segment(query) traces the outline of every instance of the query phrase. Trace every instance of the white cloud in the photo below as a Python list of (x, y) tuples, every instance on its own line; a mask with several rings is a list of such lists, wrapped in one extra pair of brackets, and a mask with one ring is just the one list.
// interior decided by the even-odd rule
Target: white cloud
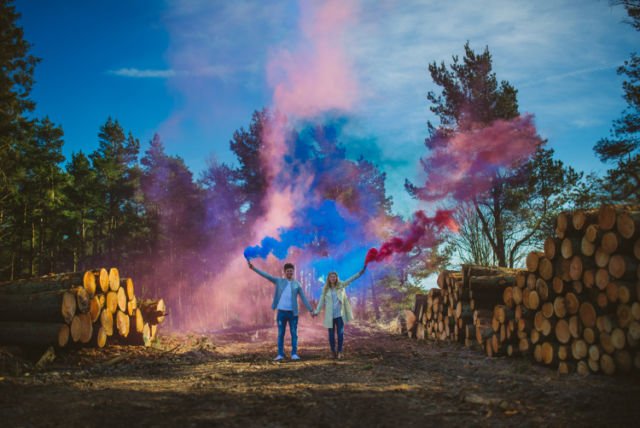
[(178, 77), (204, 77), (225, 78), (234, 72), (228, 67), (211, 65), (209, 66), (204, 66), (200, 68), (191, 70), (157, 69), (120, 68), (120, 69), (107, 71), (110, 74), (123, 77), (140, 78), (165, 78), (163, 79)]
[(173, 77), (177, 74), (174, 70), (168, 69), (161, 70), (157, 69), (148, 69), (126, 68), (121, 68), (116, 70), (109, 70), (108, 73), (114, 75), (122, 77), (141, 78), (168, 78)]

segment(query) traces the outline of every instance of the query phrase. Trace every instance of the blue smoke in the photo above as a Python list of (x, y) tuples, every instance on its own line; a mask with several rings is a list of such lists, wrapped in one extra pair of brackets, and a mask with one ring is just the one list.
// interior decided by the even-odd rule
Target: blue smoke
[[(355, 161), (347, 158), (345, 149), (338, 140), (347, 121), (343, 117), (331, 120), (326, 120), (321, 124), (308, 124), (291, 133), (286, 142), (288, 147), (284, 162), (288, 173), (275, 178), (273, 185), (284, 188), (290, 184), (288, 177), (305, 173), (313, 178), (304, 201), (295, 201), (300, 206), (293, 214), (293, 226), (278, 230), (278, 237), (265, 236), (258, 245), (248, 247), (243, 251), (247, 260), (258, 258), (266, 259), (270, 254), (281, 260), (295, 255), (298, 269), (308, 275), (314, 275), (316, 280), (327, 275), (331, 271), (337, 271), (342, 280), (361, 270), (368, 249), (378, 244), (377, 239), (368, 236), (365, 226), (370, 220), (378, 217), (381, 213), (379, 192), (374, 191), (369, 171), (376, 168), (372, 164), (365, 165), (362, 160)], [(366, 278), (361, 278), (358, 283), (367, 283)], [(293, 247), (302, 251), (292, 251)]]
[(265, 259), (270, 253), (281, 260), (286, 258), (291, 247), (308, 248), (317, 253), (324, 254), (332, 250), (348, 244), (347, 229), (358, 229), (358, 222), (354, 219), (350, 219), (339, 212), (339, 208), (333, 200), (326, 200), (316, 207), (312, 206), (303, 208), (295, 214), (295, 222), (299, 226), (288, 229), (279, 229), (279, 239), (270, 236), (264, 237), (259, 245), (245, 248), (244, 253), (245, 258), (252, 259), (258, 257)]

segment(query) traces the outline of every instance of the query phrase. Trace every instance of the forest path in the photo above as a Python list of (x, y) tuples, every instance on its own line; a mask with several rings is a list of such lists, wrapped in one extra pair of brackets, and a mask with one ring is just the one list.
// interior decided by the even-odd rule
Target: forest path
[(342, 361), (330, 358), (325, 330), (318, 323), (302, 319), (299, 333), (301, 361), (274, 362), (276, 328), (216, 333), (209, 336), (166, 334), (155, 348), (108, 347), (104, 350), (84, 349), (61, 355), (45, 371), (7, 374), (10, 364), (2, 359), (3, 375), (0, 379), (0, 422), (5, 427), (52, 426), (172, 426), (322, 426), (331, 427), (364, 426), (370, 427), (421, 426), (445, 423), (456, 426), (633, 426), (640, 417), (640, 382), (639, 378), (573, 375), (558, 377), (554, 371), (517, 358), (490, 358), (457, 344), (420, 341), (392, 335), (374, 326), (362, 323), (349, 324), (346, 329), (345, 357)]

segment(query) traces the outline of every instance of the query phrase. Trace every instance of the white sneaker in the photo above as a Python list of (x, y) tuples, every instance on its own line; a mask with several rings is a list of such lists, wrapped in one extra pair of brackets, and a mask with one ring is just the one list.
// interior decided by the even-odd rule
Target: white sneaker
[(300, 360), (301, 358), (296, 354), (292, 354), (291, 356), (291, 360)]
[(284, 356), (282, 355), (278, 355), (272, 360), (275, 361), (280, 361), (284, 360)]

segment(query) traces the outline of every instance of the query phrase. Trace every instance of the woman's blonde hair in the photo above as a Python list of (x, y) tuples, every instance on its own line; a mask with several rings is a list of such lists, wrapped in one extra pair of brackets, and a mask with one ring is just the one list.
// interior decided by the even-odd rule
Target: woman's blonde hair
[(322, 291), (322, 295), (325, 295), (328, 290), (330, 287), (330, 281), (329, 279), (332, 273), (336, 275), (336, 286), (339, 282), (339, 278), (337, 272), (333, 271), (332, 271), (327, 274), (327, 275), (325, 284)]

